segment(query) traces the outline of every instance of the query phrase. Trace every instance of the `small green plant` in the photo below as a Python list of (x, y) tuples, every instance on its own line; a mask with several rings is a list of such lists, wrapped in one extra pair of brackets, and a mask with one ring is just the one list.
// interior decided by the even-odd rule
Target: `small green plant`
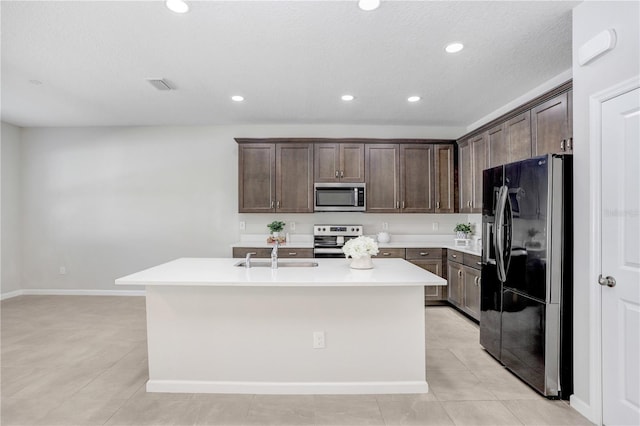
[(529, 237), (534, 238), (532, 237), (536, 237), (534, 236), (541, 232), (534, 228), (529, 228), (527, 232)]
[(271, 231), (272, 232), (279, 232), (283, 230), (286, 224), (282, 221), (274, 221), (267, 225), (267, 226)]
[(472, 232), (472, 228), (470, 223), (464, 224), (460, 223), (456, 225), (454, 229), (455, 232), (461, 232), (467, 234), (471, 234)]

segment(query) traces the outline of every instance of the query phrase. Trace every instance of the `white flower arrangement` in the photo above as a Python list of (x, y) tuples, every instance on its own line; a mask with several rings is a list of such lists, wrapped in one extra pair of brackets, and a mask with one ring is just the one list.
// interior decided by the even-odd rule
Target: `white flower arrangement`
[(379, 252), (377, 243), (371, 237), (361, 236), (354, 239), (348, 240), (344, 245), (342, 249), (348, 259), (350, 257), (356, 259), (363, 257), (375, 255)]

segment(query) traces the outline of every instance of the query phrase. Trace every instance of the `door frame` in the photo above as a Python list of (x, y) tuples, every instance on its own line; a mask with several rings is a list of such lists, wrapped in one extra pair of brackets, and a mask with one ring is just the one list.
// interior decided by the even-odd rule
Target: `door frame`
[[(640, 87), (640, 75), (639, 75), (591, 95), (589, 99), (589, 142), (590, 188), (593, 195), (590, 199), (590, 227), (592, 231), (590, 235), (589, 266), (589, 340), (590, 379), (589, 399), (590, 411), (592, 415), (589, 420), (595, 420), (599, 425), (603, 425), (602, 360), (602, 304), (601, 286), (596, 285), (598, 276), (602, 271), (601, 245), (602, 241), (601, 225), (602, 193), (601, 189), (602, 167), (601, 159), (602, 139), (602, 104), (616, 97)], [(579, 401), (571, 401), (572, 405)]]

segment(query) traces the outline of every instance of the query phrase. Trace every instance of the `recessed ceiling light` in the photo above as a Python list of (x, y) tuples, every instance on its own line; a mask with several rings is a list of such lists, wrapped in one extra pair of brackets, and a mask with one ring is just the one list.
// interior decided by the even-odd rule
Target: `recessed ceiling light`
[(463, 50), (464, 46), (463, 44), (458, 42), (448, 44), (445, 48), (445, 51), (449, 53), (456, 53), (462, 50)]
[(421, 97), (419, 96), (411, 96), (407, 98), (408, 103), (409, 102), (417, 102), (421, 100)]
[(165, 4), (168, 9), (176, 13), (181, 13), (179, 14), (185, 13), (189, 11), (189, 7), (187, 3), (183, 0), (166, 0)]
[(344, 101), (351, 101), (355, 99), (356, 98), (352, 95), (348, 95), (348, 94), (346, 95), (342, 95), (341, 98)]
[(380, 5), (380, 0), (359, 0), (358, 3), (359, 8), (364, 11), (371, 11), (377, 9)]
[(244, 101), (244, 97), (239, 95), (235, 95), (231, 97), (232, 100), (236, 102), (240, 102)]

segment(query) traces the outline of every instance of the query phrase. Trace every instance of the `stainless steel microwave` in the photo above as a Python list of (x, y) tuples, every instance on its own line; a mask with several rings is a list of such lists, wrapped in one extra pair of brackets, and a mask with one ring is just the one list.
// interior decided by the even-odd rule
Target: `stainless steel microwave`
[(314, 211), (365, 211), (366, 207), (366, 198), (365, 183), (314, 183)]

